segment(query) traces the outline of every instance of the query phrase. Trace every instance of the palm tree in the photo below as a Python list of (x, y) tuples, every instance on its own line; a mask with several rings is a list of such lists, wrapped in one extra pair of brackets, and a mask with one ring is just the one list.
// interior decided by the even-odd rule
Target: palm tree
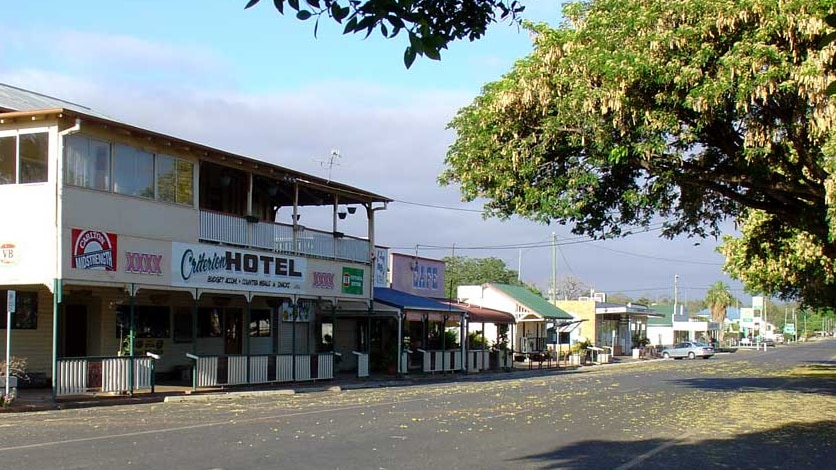
[(717, 322), (721, 325), (720, 332), (720, 338), (717, 340), (722, 342), (724, 330), (724, 324), (726, 317), (726, 308), (734, 303), (735, 299), (730, 292), (728, 285), (721, 281), (718, 281), (711, 285), (707, 292), (706, 297), (704, 301), (706, 306), (710, 308), (712, 321)]

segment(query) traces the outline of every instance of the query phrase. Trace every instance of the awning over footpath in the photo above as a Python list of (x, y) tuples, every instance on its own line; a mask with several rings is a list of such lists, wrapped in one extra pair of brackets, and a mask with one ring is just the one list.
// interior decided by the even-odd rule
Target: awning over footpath
[[(364, 301), (348, 300), (343, 300), (341, 299), (337, 301), (337, 316), (346, 316), (369, 315), (369, 310), (368, 303)], [(383, 314), (390, 315), (395, 315), (400, 311), (397, 308), (377, 302), (373, 302), (373, 307), (371, 313), (377, 315)]]
[(442, 321), (446, 319), (453, 320), (460, 320), (465, 313), (465, 311), (450, 304), (445, 303), (426, 297), (418, 296), (405, 292), (390, 288), (374, 287), (374, 298), (375, 302), (394, 307), (402, 311), (405, 315), (406, 320), (411, 321), (419, 321), (426, 317), (432, 321)]
[(654, 310), (642, 305), (605, 303), (601, 303), (596, 306), (596, 315), (617, 314), (624, 314), (630, 316), (653, 318), (662, 318), (665, 316), (659, 313)]
[(453, 302), (443, 301), (443, 303), (448, 304), (465, 311), (468, 317), (468, 322), (473, 323), (511, 324), (515, 324), (515, 319), (513, 315), (509, 313), (497, 310), (459, 302)]
[(582, 322), (587, 321), (587, 319), (578, 319), (580, 320), (565, 321), (556, 325), (558, 332), (569, 333), (576, 329), (580, 326)]

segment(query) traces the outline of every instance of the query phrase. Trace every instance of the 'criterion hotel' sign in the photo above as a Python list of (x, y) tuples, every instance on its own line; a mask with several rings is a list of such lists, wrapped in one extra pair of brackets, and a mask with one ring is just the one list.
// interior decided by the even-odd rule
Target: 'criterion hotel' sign
[(270, 293), (290, 293), (302, 290), (305, 279), (306, 259), (297, 257), (274, 256), (268, 253), (194, 244), (172, 243), (172, 284), (176, 286), (209, 288), (230, 290), (251, 291)]

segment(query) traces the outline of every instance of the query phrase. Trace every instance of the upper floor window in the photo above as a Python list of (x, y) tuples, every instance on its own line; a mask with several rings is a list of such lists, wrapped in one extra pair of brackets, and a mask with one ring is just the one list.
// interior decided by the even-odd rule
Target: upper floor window
[(122, 144), (115, 144), (115, 157), (113, 161), (113, 188), (116, 193), (154, 199), (154, 154), (140, 149)]
[[(11, 329), (37, 329), (38, 297), (37, 292), (17, 291), (15, 299), (15, 311), (11, 319)], [(0, 323), (0, 329), (6, 329), (7, 305), (7, 300), (8, 291), (4, 290), (0, 290), (0, 315), (3, 319)]]
[(44, 132), (27, 133), (17, 131), (11, 135), (0, 136), (0, 184), (18, 184), (46, 182), (48, 178), (48, 133)]
[(157, 199), (163, 201), (189, 205), (193, 205), (193, 168), (192, 163), (164, 155), (157, 155), (156, 162), (156, 171)]
[(90, 138), (79, 133), (68, 137), (65, 142), (66, 155), (65, 168), (65, 180), (67, 184), (94, 189), (110, 191), (110, 143)]
[(129, 145), (98, 140), (82, 134), (74, 134), (65, 140), (65, 182), (70, 185), (106, 191), (192, 206), (194, 198), (194, 179), (193, 172), (194, 164), (188, 161), (165, 155), (152, 153)]

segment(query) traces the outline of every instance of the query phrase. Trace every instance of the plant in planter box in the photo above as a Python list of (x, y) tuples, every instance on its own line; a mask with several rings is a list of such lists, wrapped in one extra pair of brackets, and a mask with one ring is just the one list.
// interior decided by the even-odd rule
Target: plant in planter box
[[(26, 371), (27, 365), (27, 359), (14, 356), (10, 356), (8, 364), (9, 372), (9, 376), (15, 378), (17, 382), (25, 382), (29, 381), (29, 377)], [(0, 406), (8, 406), (16, 397), (16, 389), (12, 389), (9, 395), (0, 394)], [(7, 365), (5, 360), (0, 360), (0, 377), (9, 380), (6, 376), (6, 371)]]
[(586, 358), (589, 346), (591, 346), (591, 342), (587, 340), (583, 340), (575, 343), (570, 346), (570, 354), (578, 357), (577, 362), (579, 364), (583, 364), (586, 362)]

